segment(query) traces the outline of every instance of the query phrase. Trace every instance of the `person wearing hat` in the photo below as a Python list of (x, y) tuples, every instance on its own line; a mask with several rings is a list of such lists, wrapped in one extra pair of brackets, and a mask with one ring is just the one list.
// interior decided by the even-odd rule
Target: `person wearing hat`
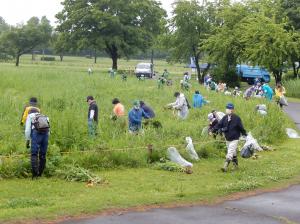
[(226, 114), (214, 129), (215, 131), (218, 130), (225, 134), (224, 135), (226, 140), (227, 151), (226, 160), (224, 164), (224, 166), (221, 170), (224, 172), (227, 172), (228, 167), (231, 161), (235, 167), (236, 168), (238, 167), (237, 150), (239, 139), (241, 135), (246, 136), (247, 134), (246, 130), (244, 128), (241, 120), (239, 116), (234, 113), (234, 106), (231, 102), (226, 105)]
[(177, 110), (177, 114), (179, 118), (183, 119), (183, 120), (187, 118), (189, 111), (189, 105), (187, 100), (184, 94), (183, 93), (175, 92), (174, 95), (175, 98), (176, 96), (176, 101), (167, 105), (168, 108), (173, 108), (171, 109)]
[(95, 137), (97, 135), (98, 119), (98, 107), (95, 101), (93, 96), (88, 96), (86, 100), (89, 105), (88, 114), (88, 132), (90, 137)]
[(113, 106), (114, 104), (113, 113), (113, 117), (116, 118), (123, 117), (125, 114), (125, 109), (124, 104), (123, 106), (118, 98), (114, 98), (112, 101)]
[(129, 111), (128, 115), (129, 125), (129, 133), (133, 134), (137, 134), (142, 128), (142, 118), (149, 119), (149, 117), (140, 106), (140, 101), (136, 100), (133, 103), (133, 108)]
[(193, 108), (201, 108), (203, 105), (203, 97), (200, 93), (199, 91), (195, 91), (194, 95), (193, 96)]
[(29, 105), (25, 106), (21, 117), (20, 125), (23, 126), (25, 123), (29, 114), (37, 111), (38, 112), (40, 113), (40, 110), (37, 105), (38, 102), (36, 97), (31, 97), (29, 100)]
[(209, 113), (208, 116), (209, 125), (208, 128), (208, 132), (211, 136), (212, 134), (215, 139), (218, 133), (218, 129), (215, 127), (217, 126), (219, 121), (218, 120), (213, 113)]

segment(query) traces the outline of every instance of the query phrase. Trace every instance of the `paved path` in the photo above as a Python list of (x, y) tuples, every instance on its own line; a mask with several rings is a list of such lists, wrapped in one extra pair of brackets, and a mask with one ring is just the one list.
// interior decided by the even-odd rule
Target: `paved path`
[[(70, 221), (64, 222), (64, 224), (218, 224), (234, 224), (238, 223), (245, 224), (289, 224), (300, 223), (300, 184), (278, 192), (267, 193), (243, 199), (232, 201), (227, 201), (219, 205), (213, 206), (197, 206), (180, 208), (164, 209), (154, 209), (144, 212), (131, 212), (120, 215), (102, 216), (95, 218), (86, 220)], [(294, 119), (300, 131), (300, 104), (290, 103), (289, 107), (285, 108), (285, 111)]]
[(289, 106), (288, 107), (284, 107), (284, 109), (295, 122), (299, 130), (300, 130), (300, 103), (289, 103)]
[(235, 224), (239, 223), (244, 224), (285, 224), (300, 223), (300, 186), (294, 186), (282, 191), (271, 193), (266, 193), (248, 198), (234, 201), (228, 201), (216, 206), (200, 206), (166, 209), (155, 209), (144, 212), (131, 212), (120, 215), (104, 216), (87, 220), (69, 221), (63, 224), (218, 224)]

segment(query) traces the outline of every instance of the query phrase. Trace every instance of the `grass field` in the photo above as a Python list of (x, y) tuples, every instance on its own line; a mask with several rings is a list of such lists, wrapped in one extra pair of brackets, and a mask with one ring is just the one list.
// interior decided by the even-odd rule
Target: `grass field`
[[(285, 127), (294, 127), (293, 123), (275, 104), (256, 99), (245, 102), (242, 98), (235, 98), (205, 91), (195, 80), (191, 91), (185, 93), (190, 102), (194, 91), (198, 88), (211, 103), (200, 110), (191, 110), (187, 121), (179, 121), (171, 112), (163, 109), (163, 105), (174, 101), (173, 93), (179, 90), (179, 79), (174, 79), (174, 86), (158, 89), (156, 80), (138, 81), (133, 75), (124, 83), (119, 75), (114, 79), (109, 78), (107, 71), (111, 62), (107, 59), (99, 59), (99, 64), (95, 65), (93, 76), (87, 76), (87, 68), (93, 64), (91, 59), (66, 57), (64, 62), (30, 62), (30, 56), (26, 56), (21, 59), (21, 66), (17, 68), (11, 63), (0, 64), (0, 95), (0, 155), (6, 157), (0, 157), (0, 177), (24, 176), (24, 167), (29, 165), (22, 128), (18, 126), (22, 110), (29, 97), (34, 96), (38, 97), (42, 111), (50, 117), (51, 125), (51, 134), (49, 148), (48, 165), (53, 167), (53, 159), (60, 158), (59, 166), (65, 163), (76, 163), (97, 173), (108, 181), (108, 184), (87, 188), (83, 183), (70, 183), (53, 178), (43, 178), (37, 181), (26, 179), (7, 178), (0, 180), (0, 220), (19, 220), (39, 218), (54, 218), (60, 216), (95, 212), (107, 208), (115, 208), (157, 203), (208, 200), (234, 192), (276, 185), (282, 181), (299, 174), (300, 168), (298, 161), (300, 157), (298, 140), (286, 140)], [(223, 144), (211, 142), (211, 138), (201, 135), (202, 128), (207, 125), (207, 114), (213, 109), (224, 111), (225, 104), (230, 101), (236, 105), (236, 113), (240, 115), (247, 130), (252, 132), (260, 143), (275, 145), (276, 151), (263, 153), (258, 160), (241, 160), (241, 170), (225, 175), (218, 171), (225, 154)], [(147, 128), (144, 135), (132, 136), (127, 133), (127, 128), (121, 127), (109, 119), (112, 109), (111, 99), (119, 97), (128, 111), (135, 99), (143, 100), (154, 108), (157, 118), (163, 125), (162, 129)], [(182, 154), (186, 157), (184, 140), (185, 136), (191, 136), (196, 143), (195, 148), (202, 158), (195, 165), (193, 175), (155, 170), (147, 162), (146, 146), (151, 143), (159, 156), (163, 156), (168, 146), (177, 145)], [(100, 108), (99, 137), (91, 141), (87, 135), (87, 105), (85, 101), (86, 95), (94, 95)], [(156, 61), (157, 68), (161, 73), (165, 67), (171, 72), (171, 78), (178, 77), (186, 69), (179, 65), (170, 65), (162, 61)], [(268, 117), (260, 117), (253, 108), (260, 103), (268, 103)], [(126, 69), (135, 65), (137, 61), (120, 61), (120, 69)], [(71, 153), (61, 157), (66, 151)]]

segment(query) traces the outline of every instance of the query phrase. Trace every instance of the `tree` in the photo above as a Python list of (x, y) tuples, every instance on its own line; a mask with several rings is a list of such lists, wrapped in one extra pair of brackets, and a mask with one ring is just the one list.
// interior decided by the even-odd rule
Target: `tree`
[(52, 36), (51, 40), (51, 44), (54, 50), (54, 52), (60, 56), (60, 61), (63, 61), (63, 58), (66, 52), (70, 51), (73, 47), (74, 46), (71, 41), (72, 41), (68, 34), (66, 33), (54, 33)]
[(12, 27), (9, 31), (4, 33), (1, 40), (2, 44), (6, 46), (6, 47), (16, 59), (16, 66), (18, 66), (21, 55), (31, 52), (35, 47), (48, 43), (50, 38), (50, 34), (47, 29), (45, 29), (44, 23), (40, 21), (35, 16), (28, 21), (26, 25), (20, 25), (16, 27)]
[(206, 54), (206, 59), (211, 63), (218, 64), (214, 75), (223, 81), (227, 82), (229, 86), (234, 86), (238, 85), (238, 77), (235, 71), (236, 69), (236, 65), (241, 62), (241, 56), (244, 49), (244, 44), (240, 40), (240, 35), (237, 31), (239, 28), (239, 24), (242, 19), (246, 17), (249, 13), (248, 8), (244, 4), (238, 3), (231, 5), (230, 2), (225, 0), (226, 1), (219, 1), (215, 8), (216, 14), (214, 22), (214, 28), (212, 34), (205, 40), (203, 44), (202, 49)]
[(79, 42), (83, 40), (95, 49), (103, 48), (112, 60), (112, 68), (117, 69), (117, 58), (124, 57), (128, 58), (140, 49), (145, 51), (150, 47), (154, 39), (161, 32), (161, 22), (166, 15), (165, 11), (161, 8), (159, 3), (155, 0), (69, 0), (65, 0), (62, 4), (64, 7), (62, 11), (56, 15), (59, 22), (57, 29), (60, 32), (68, 32), (74, 40)]
[[(294, 37), (293, 37), (295, 41), (299, 41), (300, 29), (300, 0), (281, 0), (281, 6), (283, 11), (282, 13), (283, 15), (288, 17), (290, 26), (287, 28), (290, 30), (294, 33)], [(294, 78), (298, 78), (299, 76), (300, 62), (300, 55), (295, 52), (293, 52), (290, 56), (291, 63), (293, 68), (294, 76)], [(298, 44), (298, 51), (300, 47), (300, 44)]]
[(175, 3), (175, 8), (172, 13), (173, 17), (169, 21), (169, 26), (165, 34), (161, 37), (162, 45), (170, 51), (170, 60), (172, 61), (179, 62), (186, 61), (188, 58), (193, 57), (195, 62), (199, 82), (203, 81), (202, 80), (200, 69), (199, 62), (202, 52), (199, 47), (207, 36), (211, 29), (209, 18), (209, 14), (207, 9), (207, 5), (203, 6), (196, 0), (188, 1), (180, 0)]

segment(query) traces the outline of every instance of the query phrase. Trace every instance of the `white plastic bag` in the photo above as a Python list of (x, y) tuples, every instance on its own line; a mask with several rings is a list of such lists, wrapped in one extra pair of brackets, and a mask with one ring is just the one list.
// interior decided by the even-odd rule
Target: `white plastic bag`
[(180, 165), (180, 166), (187, 167), (192, 167), (193, 165), (193, 164), (187, 161), (183, 158), (181, 156), (178, 152), (176, 148), (172, 147), (171, 147), (167, 149), (168, 153), (168, 157), (171, 161)]
[(267, 112), (263, 110), (257, 110), (257, 111), (259, 114), (264, 116), (267, 115)]
[(289, 106), (288, 105), (287, 99), (283, 96), (281, 96), (279, 100), (279, 103), (285, 106)]
[(199, 157), (194, 148), (193, 141), (192, 143), (192, 138), (190, 137), (186, 137), (186, 139), (185, 139), (187, 143), (186, 149), (191, 159), (195, 160), (199, 160)]
[(256, 151), (263, 151), (263, 150), (258, 143), (256, 139), (254, 139), (254, 138), (251, 133), (252, 132), (249, 132), (246, 138), (246, 142), (244, 146), (242, 147), (244, 148), (250, 146), (248, 145), (252, 145), (252, 148)]
[(260, 104), (256, 106), (257, 110), (260, 110), (268, 112), (267, 111), (267, 106), (264, 104)]
[(207, 136), (208, 134), (208, 127), (207, 126), (203, 128), (201, 134), (201, 136)]
[(289, 138), (297, 139), (300, 138), (300, 137), (296, 130), (290, 128), (286, 128), (286, 134), (287, 134)]

